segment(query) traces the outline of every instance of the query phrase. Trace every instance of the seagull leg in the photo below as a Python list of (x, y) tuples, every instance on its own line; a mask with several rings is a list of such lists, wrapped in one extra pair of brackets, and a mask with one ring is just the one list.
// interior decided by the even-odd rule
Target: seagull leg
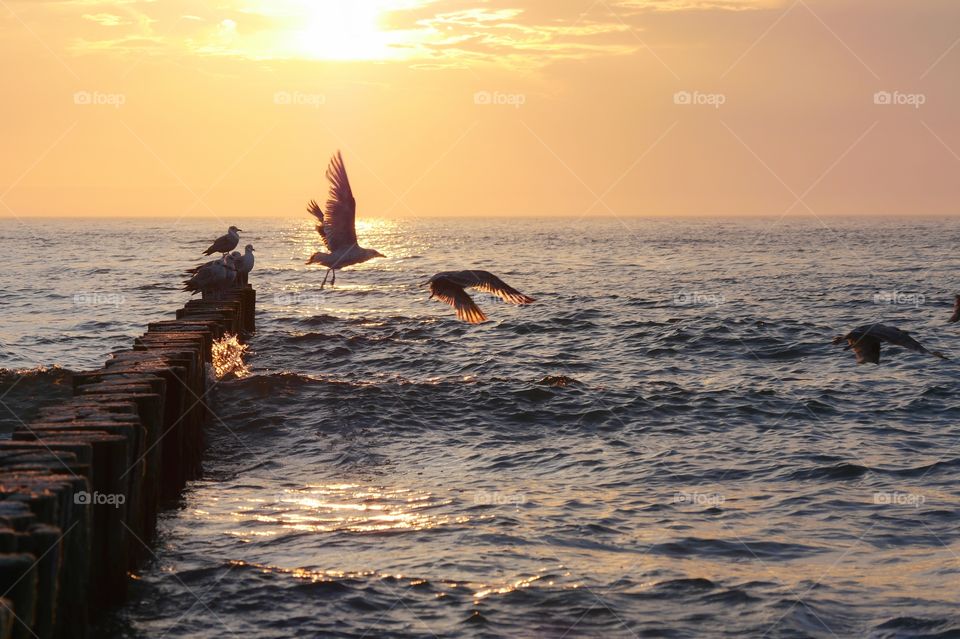
[(330, 269), (328, 269), (328, 270), (325, 274), (325, 276), (320, 288), (322, 290), (324, 289), (327, 279), (330, 273)]
[(331, 286), (335, 285), (336, 272), (335, 269), (331, 269), (332, 273), (332, 275)]

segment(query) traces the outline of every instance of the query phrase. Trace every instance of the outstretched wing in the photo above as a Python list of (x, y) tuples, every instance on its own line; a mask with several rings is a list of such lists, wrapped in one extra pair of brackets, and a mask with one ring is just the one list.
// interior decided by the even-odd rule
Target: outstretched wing
[(435, 297), (453, 307), (456, 311), (458, 319), (471, 323), (479, 323), (487, 320), (485, 315), (465, 291), (455, 283), (443, 278), (435, 279), (430, 282), (431, 297)]
[(325, 175), (331, 183), (323, 219), (324, 230), (323, 234), (325, 242), (331, 251), (337, 251), (357, 244), (355, 224), (356, 203), (354, 199), (342, 158), (339, 150), (331, 160)]
[(317, 219), (316, 229), (328, 251), (332, 250), (324, 227), (325, 217), (323, 209), (319, 206), (315, 200), (311, 200), (308, 204), (307, 211)]
[(930, 351), (906, 332), (893, 327), (882, 325), (875, 325), (871, 330), (871, 334), (891, 344), (896, 345), (915, 352), (934, 356), (943, 359), (949, 359), (944, 355), (937, 351)]
[(534, 298), (527, 296), (507, 284), (498, 277), (486, 271), (468, 271), (474, 274), (477, 282), (471, 285), (477, 289), (484, 292), (495, 295), (507, 302), (518, 305), (522, 305), (529, 304), (535, 301)]
[(928, 353), (927, 349), (906, 332), (891, 326), (881, 325), (877, 324), (869, 328), (869, 335), (897, 346), (919, 353)]
[(865, 335), (858, 337), (848, 337), (849, 348), (853, 350), (856, 356), (858, 364), (869, 363), (879, 364), (880, 359), (881, 343), (879, 339), (870, 335)]

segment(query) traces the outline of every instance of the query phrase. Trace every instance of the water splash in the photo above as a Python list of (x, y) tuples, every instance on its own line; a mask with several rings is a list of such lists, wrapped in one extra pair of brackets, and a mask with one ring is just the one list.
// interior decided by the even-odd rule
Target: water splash
[(243, 361), (243, 355), (246, 351), (248, 346), (239, 342), (237, 335), (227, 334), (212, 344), (212, 364), (216, 378), (219, 380), (231, 375), (237, 378), (244, 378), (251, 374), (250, 370)]

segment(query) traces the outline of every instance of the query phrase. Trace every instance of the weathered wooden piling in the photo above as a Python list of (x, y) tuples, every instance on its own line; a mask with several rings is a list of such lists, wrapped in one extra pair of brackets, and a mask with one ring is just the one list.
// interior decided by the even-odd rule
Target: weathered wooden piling
[(59, 405), (44, 407), (34, 420), (15, 429), (9, 440), (0, 440), (0, 639), (35, 637), (39, 639), (83, 639), (89, 636), (89, 624), (104, 608), (123, 602), (130, 574), (149, 554), (159, 510), (177, 498), (184, 485), (200, 472), (204, 440), (203, 428), (209, 421), (211, 344), (227, 335), (254, 332), (256, 292), (248, 284), (212, 299), (190, 300), (169, 319), (149, 323), (146, 333), (136, 338), (131, 349), (114, 352), (101, 369), (73, 375), (73, 397)]

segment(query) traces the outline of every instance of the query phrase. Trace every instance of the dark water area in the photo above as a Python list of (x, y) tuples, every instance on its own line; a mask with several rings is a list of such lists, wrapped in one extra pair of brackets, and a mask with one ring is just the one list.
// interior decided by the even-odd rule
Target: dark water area
[(18, 426), (35, 418), (41, 408), (56, 404), (72, 396), (72, 372), (55, 366), (50, 368), (15, 370), (0, 369), (0, 435), (9, 434)]
[[(241, 225), (257, 249), (258, 332), (250, 341), (249, 376), (217, 383), (204, 477), (189, 486), (179, 508), (164, 513), (153, 561), (136, 576), (130, 604), (112, 616), (102, 633), (117, 637), (960, 637), (960, 440), (959, 365), (885, 346), (880, 366), (861, 365), (829, 340), (861, 324), (881, 321), (909, 331), (926, 346), (960, 359), (960, 329), (947, 323), (958, 284), (955, 251), (960, 224), (953, 220), (456, 220), (366, 221), (360, 241), (389, 256), (339, 273), (335, 289), (318, 290), (323, 273), (302, 264), (317, 242), (307, 220), (249, 220)], [(0, 245), (51, 284), (43, 293), (8, 270), (0, 275), (2, 368), (93, 368), (154, 320), (183, 304), (175, 277), (220, 229), (207, 222), (92, 222), (66, 243), (55, 226), (0, 226)], [(464, 325), (418, 286), (435, 271), (472, 267), (490, 269), (538, 302), (521, 309), (475, 294), (491, 323)], [(78, 265), (66, 272), (21, 247), (38, 236)], [(131, 236), (144, 244), (131, 253)]]

